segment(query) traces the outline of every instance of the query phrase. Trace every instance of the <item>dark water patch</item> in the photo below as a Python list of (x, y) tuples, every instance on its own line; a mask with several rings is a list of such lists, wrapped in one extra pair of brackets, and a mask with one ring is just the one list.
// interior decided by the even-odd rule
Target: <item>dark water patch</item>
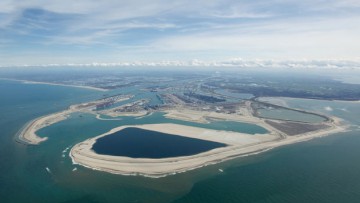
[(123, 156), (135, 158), (164, 158), (184, 156), (188, 156), (208, 151), (217, 148), (226, 146), (226, 144), (192, 138), (169, 134), (137, 128), (129, 127), (98, 139), (96, 143), (94, 144), (92, 149), (99, 154), (117, 156)]

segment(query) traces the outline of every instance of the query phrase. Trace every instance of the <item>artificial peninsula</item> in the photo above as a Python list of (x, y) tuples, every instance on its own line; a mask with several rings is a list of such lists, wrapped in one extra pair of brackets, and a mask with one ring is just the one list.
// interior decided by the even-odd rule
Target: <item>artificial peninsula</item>
[[(121, 116), (132, 116), (141, 118), (156, 112), (163, 112), (165, 118), (198, 123), (210, 123), (216, 121), (227, 121), (250, 124), (265, 129), (266, 132), (252, 134), (229, 130), (218, 130), (171, 123), (158, 123), (135, 125), (125, 125), (114, 128), (107, 132), (76, 144), (70, 149), (70, 156), (73, 162), (89, 168), (115, 174), (130, 175), (140, 175), (150, 177), (161, 177), (186, 171), (240, 157), (258, 153), (280, 146), (308, 140), (346, 130), (346, 128), (338, 118), (312, 112), (289, 108), (260, 101), (256, 98), (243, 100), (235, 102), (226, 102), (221, 98), (202, 95), (183, 95), (167, 93), (157, 95), (163, 101), (163, 105), (149, 105), (149, 98), (134, 99), (134, 95), (115, 95), (98, 100), (70, 106), (69, 109), (53, 114), (41, 117), (30, 122), (18, 134), (18, 140), (28, 144), (39, 144), (47, 139), (37, 136), (36, 132), (40, 129), (65, 119), (74, 112), (79, 112), (95, 114), (98, 119), (121, 119)], [(297, 115), (293, 118), (279, 118), (265, 112), (278, 110)], [(303, 119), (296, 119), (300, 114), (304, 117), (317, 118), (309, 122)], [(103, 151), (110, 142), (113, 149)], [(116, 146), (117, 139), (121, 139), (122, 146)], [(142, 150), (139, 154), (133, 150)], [(132, 148), (130, 153), (128, 147)], [(108, 117), (103, 118), (102, 114)]]

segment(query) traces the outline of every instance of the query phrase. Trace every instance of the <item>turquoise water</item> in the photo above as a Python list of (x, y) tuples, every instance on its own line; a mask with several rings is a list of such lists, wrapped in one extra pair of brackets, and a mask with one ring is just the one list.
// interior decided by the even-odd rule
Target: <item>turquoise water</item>
[[(360, 152), (359, 120), (360, 110), (358, 103), (291, 100), (289, 106), (319, 111), (340, 116), (352, 125), (352, 131), (279, 148), (257, 155), (237, 159), (164, 178), (154, 179), (139, 177), (114, 175), (92, 170), (72, 164), (66, 149), (76, 143), (105, 132), (117, 125), (126, 123), (177, 122), (181, 124), (191, 124), (187, 122), (164, 120), (162, 114), (156, 114), (139, 119), (130, 118), (119, 121), (99, 121), (92, 115), (73, 114), (70, 119), (40, 131), (43, 136), (49, 136), (49, 140), (38, 146), (25, 146), (14, 141), (14, 135), (26, 122), (39, 116), (64, 109), (70, 104), (76, 103), (101, 97), (103, 93), (84, 89), (42, 85), (26, 85), (15, 82), (0, 81), (0, 187), (0, 202), (151, 202), (267, 202), (357, 202), (360, 197), (360, 166), (358, 156)], [(255, 131), (264, 130), (253, 126), (242, 126), (235, 122), (229, 125), (220, 121), (210, 124), (193, 124), (200, 127), (205, 125), (218, 129), (225, 129)], [(326, 107), (331, 107), (332, 111), (328, 111)], [(220, 172), (220, 167), (225, 172)]]
[(358, 155), (360, 154), (360, 117), (360, 103), (350, 102), (324, 101), (316, 100), (283, 98), (289, 107), (309, 110), (331, 115), (335, 115), (344, 119), (344, 122), (350, 125), (350, 131), (305, 142), (277, 148), (265, 153), (253, 156), (230, 161), (223, 164), (228, 166), (224, 173), (196, 183), (190, 192), (175, 202), (177, 203), (206, 202), (250, 202), (267, 203), (290, 202), (302, 203), (303, 202), (357, 202), (360, 197), (360, 167)]
[(304, 122), (317, 123), (325, 121), (325, 118), (317, 115), (304, 113), (297, 111), (285, 109), (270, 109), (266, 108), (268, 109), (259, 109), (258, 111), (261, 117), (268, 118), (278, 119), (285, 120), (297, 121)]
[(358, 202), (360, 195), (360, 177), (359, 173), (360, 167), (358, 160), (360, 137), (358, 134), (350, 133), (344, 133), (340, 136), (331, 136), (307, 142), (275, 149), (265, 154), (257, 155), (250, 158), (240, 159), (232, 162), (232, 166), (226, 169), (224, 174), (220, 174), (195, 184), (190, 193), (179, 199), (176, 203), (187, 203), (204, 202), (208, 203), (223, 202), (251, 202), (268, 203), (291, 202), (301, 203), (306, 202)]

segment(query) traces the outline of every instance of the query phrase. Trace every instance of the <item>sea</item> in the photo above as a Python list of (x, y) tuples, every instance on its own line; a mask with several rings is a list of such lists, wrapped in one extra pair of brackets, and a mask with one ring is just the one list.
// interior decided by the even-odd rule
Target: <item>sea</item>
[(138, 176), (125, 176), (111, 174), (86, 168), (72, 163), (68, 150), (77, 143), (105, 132), (114, 127), (125, 124), (163, 123), (167, 122), (202, 127), (252, 133), (267, 133), (259, 126), (234, 122), (215, 122), (208, 124), (202, 124), (166, 119), (160, 112), (140, 119), (128, 117), (109, 121), (99, 120), (93, 115), (79, 113), (73, 114), (70, 118), (39, 131), (40, 136), (49, 137), (47, 141), (37, 146), (30, 146), (17, 142), (16, 133), (29, 121), (43, 115), (49, 114), (66, 109), (69, 105), (101, 98), (104, 94), (137, 92), (135, 99), (147, 95), (156, 105), (156, 96), (134, 89), (123, 89), (105, 93), (89, 89), (39, 84), (27, 84), (14, 81), (0, 80), (0, 202), (44, 202), (75, 203), (88, 202), (161, 203), (174, 202), (178, 203), (245, 202), (271, 203), (292, 202), (358, 202), (360, 198), (360, 103), (354, 102), (328, 101), (282, 98), (288, 106), (338, 116), (349, 126), (349, 131), (315, 139), (305, 142), (284, 146), (259, 154), (236, 159), (190, 171), (161, 178), (150, 178)]

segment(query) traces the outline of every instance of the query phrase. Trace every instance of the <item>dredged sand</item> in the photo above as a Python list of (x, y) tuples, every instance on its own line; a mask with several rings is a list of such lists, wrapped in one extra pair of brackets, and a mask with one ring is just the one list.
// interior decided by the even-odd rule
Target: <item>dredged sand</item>
[(35, 133), (40, 129), (48, 126), (66, 119), (74, 110), (66, 110), (60, 112), (40, 117), (31, 121), (19, 132), (18, 136), (17, 136), (19, 140), (27, 144), (37, 145), (38, 144), (48, 139), (46, 138), (48, 137), (40, 137)]
[[(263, 119), (252, 116), (252, 110), (249, 103), (242, 110), (240, 114), (229, 114), (194, 110), (186, 108), (180, 108), (165, 111), (168, 118), (204, 123), (210, 120), (224, 120), (251, 123), (261, 126), (268, 130), (267, 134), (250, 135), (236, 132), (212, 130), (208, 129), (172, 124), (157, 124), (134, 126), (123, 126), (113, 129), (107, 133), (98, 136), (77, 144), (72, 148), (70, 152), (73, 162), (94, 169), (117, 174), (130, 175), (140, 175), (152, 177), (160, 177), (189, 170), (235, 158), (265, 151), (280, 146), (308, 140), (314, 138), (323, 136), (345, 130), (338, 119), (333, 117), (326, 123), (331, 127), (293, 136), (289, 136), (266, 123)], [(159, 132), (212, 141), (223, 143), (228, 145), (227, 147), (219, 148), (198, 154), (189, 156), (159, 159), (137, 159), (125, 157), (100, 155), (91, 150), (93, 145), (99, 137), (108, 135), (127, 127), (136, 127)], [(67, 110), (38, 118), (30, 122), (19, 134), (19, 139), (29, 144), (38, 144), (47, 139), (36, 136), (36, 131), (42, 128), (65, 119), (72, 113), (79, 112), (94, 113), (91, 109), (101, 100), (72, 106)]]
[[(116, 174), (129, 175), (140, 175), (150, 177), (161, 177), (186, 171), (217, 163), (234, 158), (258, 153), (280, 146), (308, 140), (314, 138), (319, 137), (338, 132), (343, 131), (344, 128), (334, 123), (331, 127), (326, 129), (285, 138), (276, 131), (272, 131), (267, 134), (250, 135), (236, 132), (212, 130), (175, 124), (153, 124), (133, 126), (123, 126), (115, 128), (108, 132), (75, 145), (70, 151), (70, 155), (74, 163), (82, 165), (89, 168)], [(117, 156), (113, 156), (96, 154), (91, 148), (98, 138), (108, 135), (128, 127), (135, 127), (164, 133), (177, 135), (212, 141), (223, 143), (228, 145), (227, 147), (219, 148), (191, 156), (157, 159), (133, 158)]]
[(17, 79), (5, 78), (0, 78), (0, 79), (5, 80), (16, 81), (21, 82), (25, 84), (41, 84), (57, 86), (72, 87), (87, 89), (89, 89), (99, 91), (109, 91), (106, 89), (96, 87), (81, 85), (76, 85), (64, 84), (56, 83), (46, 82), (42, 82), (26, 80)]
[[(110, 120), (101, 118), (99, 114), (98, 114), (92, 110), (96, 105), (103, 102), (103, 100), (97, 100), (91, 102), (83, 103), (75, 105), (71, 105), (67, 110), (62, 111), (51, 114), (37, 118), (31, 121), (22, 128), (17, 135), (17, 139), (21, 142), (27, 144), (36, 145), (42, 142), (47, 140), (47, 137), (40, 137), (35, 133), (39, 130), (46, 127), (58, 122), (62, 121), (68, 118), (72, 113), (79, 112), (87, 113), (91, 114), (95, 114), (97, 119), (102, 120)], [(125, 101), (130, 97), (125, 97), (118, 100), (117, 102)], [(120, 120), (118, 119), (111, 119), (114, 120)]]

